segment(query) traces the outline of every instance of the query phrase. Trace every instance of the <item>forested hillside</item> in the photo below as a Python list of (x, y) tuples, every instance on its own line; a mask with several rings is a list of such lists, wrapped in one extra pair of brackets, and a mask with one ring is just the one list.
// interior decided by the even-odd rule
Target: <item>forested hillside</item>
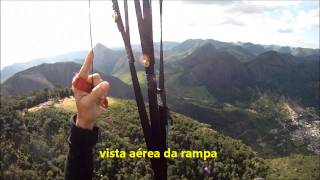
[[(63, 167), (67, 151), (68, 121), (74, 112), (74, 101), (70, 98), (57, 105), (47, 106), (37, 110), (21, 111), (16, 105), (16, 99), (2, 96), (1, 115), (0, 125), (2, 130), (1, 137), (1, 176), (5, 179), (63, 179), (64, 172)], [(249, 147), (239, 141), (223, 135), (212, 129), (208, 125), (199, 123), (183, 115), (172, 113), (174, 120), (169, 132), (169, 148), (177, 150), (187, 149), (196, 150), (218, 150), (218, 159), (205, 161), (201, 159), (169, 159), (168, 164), (168, 179), (212, 179), (252, 179), (256, 177), (269, 177), (273, 179), (278, 177), (297, 177), (302, 174), (309, 179), (317, 179), (316, 173), (319, 169), (316, 161), (311, 162), (309, 157), (293, 167), (300, 170), (296, 171), (289, 166), (283, 166), (283, 170), (279, 169), (276, 162), (282, 163), (281, 159), (268, 161), (261, 158)], [(104, 111), (99, 119), (98, 124), (101, 130), (99, 142), (96, 147), (94, 179), (131, 179), (135, 178), (150, 179), (153, 175), (148, 159), (100, 159), (97, 152), (106, 148), (134, 150), (145, 147), (144, 139), (139, 120), (135, 103), (131, 101), (109, 98), (110, 108)], [(303, 172), (304, 163), (315, 171)], [(293, 172), (289, 176), (282, 173), (288, 169)], [(209, 171), (204, 171), (204, 167), (208, 167)], [(319, 156), (314, 156), (315, 161)]]

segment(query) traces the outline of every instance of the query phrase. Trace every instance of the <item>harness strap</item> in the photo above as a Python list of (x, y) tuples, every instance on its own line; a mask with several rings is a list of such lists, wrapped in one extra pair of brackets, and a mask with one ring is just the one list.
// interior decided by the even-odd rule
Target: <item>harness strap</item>
[(130, 41), (129, 24), (128, 15), (127, 0), (125, 0), (126, 28), (127, 31), (125, 31), (122, 20), (117, 0), (112, 0), (113, 4), (114, 13), (114, 18), (118, 28), (121, 34), (126, 48), (127, 56), (129, 60), (129, 65), (135, 96), (137, 105), (140, 119), (147, 147), (148, 150), (153, 149), (154, 145), (153, 145), (151, 129), (149, 122), (148, 116), (146, 111), (144, 102), (141, 90), (136, 71), (134, 64), (134, 58)]
[[(166, 94), (164, 82), (165, 81), (164, 76), (164, 64), (163, 49), (163, 45), (162, 26), (162, 12), (163, 8), (162, 4), (163, 0), (159, 0), (160, 12), (160, 45), (159, 74), (159, 93), (161, 101), (162, 104), (159, 107), (160, 115), (161, 127), (161, 131), (163, 135), (162, 144), (163, 144), (163, 148), (166, 150), (168, 146), (168, 130), (169, 130), (168, 126), (168, 122), (171, 117), (169, 113), (169, 110), (166, 103)], [(165, 159), (162, 159), (163, 173), (166, 178), (167, 176), (167, 159), (163, 158)]]
[[(158, 101), (158, 96), (156, 76), (154, 69), (155, 60), (154, 55), (153, 39), (152, 20), (151, 0), (143, 0), (143, 14), (141, 10), (140, 0), (134, 0), (138, 25), (143, 56), (148, 85), (148, 96), (150, 120), (150, 125), (144, 102), (134, 64), (134, 58), (130, 41), (129, 24), (127, 0), (124, 0), (125, 20), (126, 25), (124, 28), (117, 0), (112, 0), (113, 4), (114, 14), (115, 21), (121, 34), (126, 48), (133, 85), (135, 95), (142, 127), (148, 151), (149, 150), (159, 150), (162, 155), (166, 148), (166, 127), (168, 116), (165, 96), (164, 85), (163, 63), (162, 26), (161, 22), (161, 48), (160, 52), (162, 61), (161, 73), (158, 77), (162, 79), (159, 85), (162, 90), (161, 96), (160, 97), (163, 105), (159, 106)], [(154, 171), (154, 178), (163, 180), (167, 179), (167, 162), (163, 155), (158, 159), (150, 159), (153, 171)], [(162, 14), (162, 6), (161, 7), (161, 16)], [(159, 3), (162, 4), (162, 0)]]

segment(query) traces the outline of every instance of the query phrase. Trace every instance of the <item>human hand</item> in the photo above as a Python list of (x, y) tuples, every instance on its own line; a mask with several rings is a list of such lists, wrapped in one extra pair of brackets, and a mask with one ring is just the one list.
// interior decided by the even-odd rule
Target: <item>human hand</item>
[[(76, 126), (81, 128), (86, 129), (92, 130), (95, 124), (97, 117), (101, 114), (102, 108), (100, 104), (101, 99), (105, 100), (109, 87), (110, 89), (110, 84), (106, 81), (102, 80), (99, 74), (95, 73), (96, 74), (89, 75), (89, 71), (94, 57), (93, 50), (91, 50), (87, 55), (83, 65), (80, 70), (78, 74), (76, 74), (72, 81), (72, 88), (74, 95), (76, 103), (77, 111), (78, 111), (77, 115)], [(90, 93), (79, 89), (76, 85), (76, 79), (81, 78), (92, 85), (92, 77), (94, 86), (94, 87)]]

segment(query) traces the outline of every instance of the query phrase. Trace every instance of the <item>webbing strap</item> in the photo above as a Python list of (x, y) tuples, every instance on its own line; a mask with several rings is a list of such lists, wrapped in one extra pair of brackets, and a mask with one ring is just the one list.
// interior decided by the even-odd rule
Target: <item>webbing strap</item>
[(135, 96), (138, 109), (140, 120), (142, 127), (147, 147), (148, 150), (153, 149), (154, 145), (153, 145), (151, 129), (143, 98), (141, 90), (136, 71), (134, 64), (134, 58), (131, 45), (130, 43), (129, 22), (128, 15), (127, 0), (125, 0), (125, 11), (126, 27), (126, 31), (125, 31), (122, 20), (117, 0), (112, 0), (113, 4), (113, 8), (115, 12), (114, 17), (117, 24), (118, 28), (121, 33), (126, 48), (127, 56), (129, 60), (129, 66), (133, 85), (134, 91)]
[(163, 147), (162, 140), (163, 142), (163, 135), (161, 131), (161, 125), (159, 113), (159, 109), (157, 96), (157, 87), (156, 76), (154, 68), (155, 61), (154, 54), (153, 41), (152, 18), (150, 2), (147, 0), (143, 0), (143, 15), (141, 11), (140, 0), (135, 0), (135, 5), (138, 22), (138, 26), (141, 44), (142, 52), (144, 57), (147, 62), (145, 66), (145, 70), (147, 78), (148, 98), (149, 106), (149, 110), (151, 125), (152, 132), (155, 143), (155, 148), (162, 151)]
[[(115, 13), (115, 20), (120, 31), (126, 48), (133, 85), (141, 123), (148, 150), (155, 150), (160, 151), (162, 155), (163, 153), (166, 147), (166, 130), (165, 125), (167, 121), (167, 110), (165, 97), (164, 84), (163, 59), (162, 30), (162, 18), (161, 21), (161, 48), (160, 53), (162, 57), (160, 63), (162, 64), (160, 69), (162, 69), (159, 76), (162, 79), (159, 85), (162, 90), (161, 95), (162, 106), (159, 106), (157, 98), (158, 94), (156, 77), (154, 69), (154, 65), (155, 63), (153, 41), (152, 18), (151, 0), (143, 0), (143, 15), (141, 11), (140, 0), (135, 0), (135, 6), (142, 51), (144, 57), (147, 62), (145, 65), (145, 70), (148, 83), (148, 97), (150, 118), (151, 124), (149, 124), (149, 120), (146, 111), (143, 99), (134, 64), (134, 58), (130, 41), (129, 24), (127, 0), (124, 0), (125, 20), (126, 26), (124, 28), (117, 0), (112, 0)], [(150, 159), (153, 171), (154, 171), (154, 178), (163, 180), (167, 179), (167, 162), (163, 155), (158, 159)], [(162, 5), (161, 6), (161, 17), (162, 15)], [(161, 0), (159, 4), (163, 4)]]
[(151, 2), (148, 0), (143, 0), (143, 15), (141, 9), (140, 0), (134, 0), (135, 4), (136, 14), (138, 22), (138, 26), (142, 51), (144, 59), (147, 63), (145, 63), (145, 69), (147, 80), (149, 110), (153, 140), (155, 144), (154, 150), (158, 150), (162, 154), (160, 159), (155, 160), (155, 166), (154, 171), (156, 179), (166, 179), (166, 159), (162, 156), (165, 149), (165, 136), (161, 119), (161, 116), (158, 103), (158, 96), (157, 87), (156, 76), (154, 68), (155, 60), (154, 54), (153, 39), (152, 16), (151, 6)]
[[(164, 66), (163, 47), (162, 28), (162, 4), (163, 0), (159, 0), (160, 12), (160, 53), (159, 80), (159, 93), (162, 104), (159, 106), (160, 118), (161, 126), (161, 130), (163, 137), (162, 142), (163, 146), (162, 147), (166, 150), (168, 146), (167, 140), (168, 132), (168, 121), (170, 117), (166, 102), (166, 94), (164, 82)], [(163, 158), (161, 163), (162, 163), (163, 172), (165, 179), (167, 176), (167, 159)]]

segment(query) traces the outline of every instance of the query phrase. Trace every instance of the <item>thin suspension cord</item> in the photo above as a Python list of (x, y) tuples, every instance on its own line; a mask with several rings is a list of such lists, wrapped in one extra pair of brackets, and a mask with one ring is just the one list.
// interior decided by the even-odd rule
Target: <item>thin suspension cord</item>
[[(91, 49), (94, 56), (93, 48), (92, 35), (92, 34), (91, 15), (91, 0), (89, 0), (89, 21), (90, 35), (90, 39)], [(92, 59), (91, 68), (91, 73), (92, 75), (94, 71), (93, 68), (93, 61)], [(94, 88), (94, 84), (93, 75), (92, 78), (92, 88)]]

